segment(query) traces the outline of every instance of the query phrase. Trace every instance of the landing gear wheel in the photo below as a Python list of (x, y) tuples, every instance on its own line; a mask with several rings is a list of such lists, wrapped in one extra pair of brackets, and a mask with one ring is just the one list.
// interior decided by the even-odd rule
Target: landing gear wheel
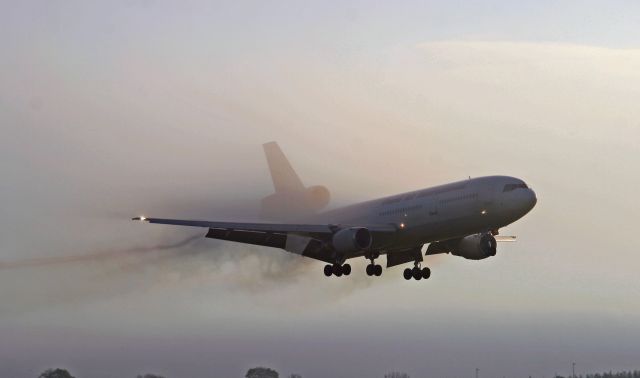
[(332, 265), (327, 264), (324, 268), (324, 274), (326, 277), (330, 277), (333, 273), (333, 269)]
[(337, 277), (341, 277), (343, 273), (343, 270), (341, 265), (337, 265), (337, 264), (332, 266), (333, 274)]
[(414, 279), (417, 280), (421, 280), (422, 278), (422, 271), (420, 268), (416, 267), (415, 266), (412, 270), (412, 274)]
[(380, 265), (375, 265), (375, 267), (374, 272), (375, 276), (381, 276), (382, 272), (382, 266)]
[(366, 274), (369, 276), (373, 276), (374, 274), (374, 265), (372, 264), (370, 264), (366, 266)]
[(345, 276), (351, 275), (350, 274), (351, 272), (351, 268), (350, 264), (344, 264), (342, 267), (342, 271)]
[(421, 273), (423, 279), (428, 279), (430, 277), (431, 273), (430, 269), (427, 267), (423, 267)]
[(411, 280), (413, 277), (412, 269), (410, 268), (406, 268), (403, 273), (403, 276), (405, 280)]

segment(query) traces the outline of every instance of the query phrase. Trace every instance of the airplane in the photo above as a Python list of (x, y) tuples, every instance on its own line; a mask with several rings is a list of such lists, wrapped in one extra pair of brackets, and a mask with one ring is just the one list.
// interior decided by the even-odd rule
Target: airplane
[(362, 202), (327, 211), (322, 211), (330, 202), (330, 192), (326, 187), (319, 185), (306, 187), (302, 182), (276, 142), (270, 142), (263, 145), (275, 192), (261, 200), (261, 218), (280, 220), (257, 223), (168, 219), (139, 216), (131, 219), (149, 223), (207, 228), (205, 237), (228, 241), (283, 249), (288, 252), (325, 262), (324, 276), (350, 276), (351, 267), (347, 260), (364, 257), (370, 261), (366, 268), (367, 276), (381, 276), (383, 267), (375, 262), (382, 255), (386, 255), (386, 268), (413, 262), (413, 268), (404, 268), (403, 277), (407, 280), (428, 279), (431, 275), (430, 269), (422, 266), (422, 249), (428, 244), (424, 255), (450, 254), (472, 260), (480, 260), (496, 255), (497, 243), (515, 241), (515, 236), (500, 236), (498, 230), (516, 221), (531, 211), (537, 203), (536, 194), (522, 179), (506, 176), (491, 176), (474, 178)]

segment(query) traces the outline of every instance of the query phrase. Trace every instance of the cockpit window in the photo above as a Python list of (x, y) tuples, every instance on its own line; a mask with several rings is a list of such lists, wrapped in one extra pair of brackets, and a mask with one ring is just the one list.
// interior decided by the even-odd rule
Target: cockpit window
[(524, 183), (521, 183), (517, 184), (506, 184), (504, 187), (503, 192), (507, 192), (512, 191), (519, 188), (527, 188), (527, 185)]

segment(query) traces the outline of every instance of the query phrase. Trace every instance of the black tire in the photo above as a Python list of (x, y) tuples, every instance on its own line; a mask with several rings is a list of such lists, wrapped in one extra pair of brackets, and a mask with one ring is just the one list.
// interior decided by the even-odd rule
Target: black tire
[(406, 268), (403, 273), (405, 280), (411, 280), (413, 276), (413, 273), (411, 268)]
[(333, 269), (332, 265), (327, 264), (324, 268), (324, 274), (326, 277), (330, 277), (333, 273)]
[(422, 278), (422, 272), (420, 268), (416, 267), (412, 269), (412, 274), (414, 279), (417, 280), (421, 280)]
[(374, 272), (376, 276), (381, 276), (382, 272), (382, 266), (380, 265), (376, 265), (375, 268)]
[(428, 267), (424, 267), (421, 272), (423, 280), (424, 279), (428, 279), (430, 277), (431, 273), (430, 269)]
[(343, 274), (343, 270), (341, 265), (336, 265), (338, 264), (332, 266), (333, 274), (337, 277), (341, 277)]
[(372, 276), (374, 275), (374, 271), (373, 266), (375, 265), (369, 264), (366, 268), (366, 273), (368, 276)]
[(350, 264), (344, 264), (342, 267), (343, 274), (346, 276), (350, 275), (351, 271), (351, 267)]

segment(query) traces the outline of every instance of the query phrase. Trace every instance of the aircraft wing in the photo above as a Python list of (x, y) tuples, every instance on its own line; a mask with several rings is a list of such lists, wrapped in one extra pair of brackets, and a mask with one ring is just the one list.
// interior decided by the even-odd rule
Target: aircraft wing
[[(290, 252), (302, 255), (323, 261), (332, 262), (332, 256), (324, 246), (324, 241), (329, 239), (334, 232), (343, 228), (353, 227), (355, 225), (315, 224), (262, 223), (227, 222), (155, 218), (137, 217), (131, 219), (144, 222), (160, 224), (195, 227), (209, 228), (206, 237), (216, 239), (285, 249)], [(364, 227), (373, 233), (391, 234), (397, 231), (395, 225), (356, 225), (360, 227)]]
[[(131, 219), (151, 223), (208, 228), (249, 231), (254, 232), (270, 232), (293, 233), (326, 234), (330, 234), (339, 228), (352, 227), (355, 225), (315, 224), (297, 224), (275, 223), (256, 223), (234, 222), (207, 221), (193, 220), (185, 220), (156, 218), (136, 217)], [(373, 232), (394, 232), (398, 230), (394, 225), (357, 225), (360, 227), (364, 227)]]

